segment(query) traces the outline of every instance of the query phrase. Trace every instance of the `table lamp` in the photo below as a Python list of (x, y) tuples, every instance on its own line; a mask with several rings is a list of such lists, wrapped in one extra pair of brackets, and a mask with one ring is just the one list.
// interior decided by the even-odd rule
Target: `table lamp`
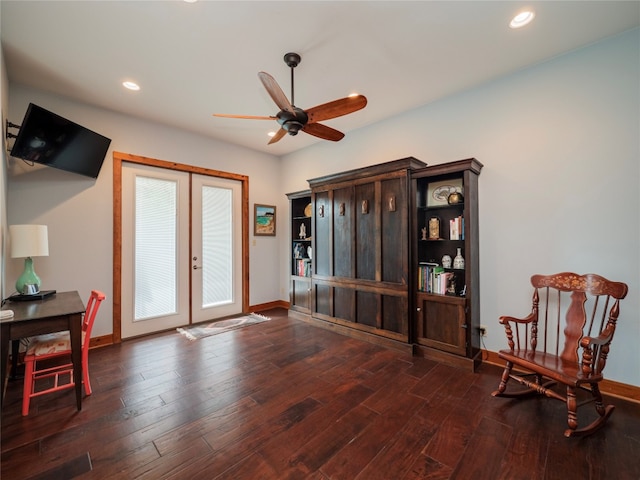
[(13, 225), (9, 226), (11, 242), (11, 258), (25, 258), (24, 271), (18, 279), (16, 283), (16, 289), (19, 294), (28, 295), (34, 295), (40, 292), (41, 279), (34, 272), (32, 256), (49, 256), (48, 243), (48, 230), (46, 225)]

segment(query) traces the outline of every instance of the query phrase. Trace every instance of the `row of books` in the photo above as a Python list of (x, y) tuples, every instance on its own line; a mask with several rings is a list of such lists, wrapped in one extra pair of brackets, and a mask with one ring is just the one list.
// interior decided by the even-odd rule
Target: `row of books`
[(306, 258), (307, 259), (300, 259), (296, 260), (294, 265), (295, 269), (295, 275), (305, 277), (311, 277), (312, 264), (310, 259)]
[(446, 271), (443, 267), (435, 263), (421, 262), (418, 267), (418, 291), (429, 293), (446, 294), (456, 295), (456, 282), (455, 273)]
[(452, 219), (449, 222), (450, 237), (449, 235), (450, 240), (464, 240), (464, 219), (461, 215), (457, 217)]

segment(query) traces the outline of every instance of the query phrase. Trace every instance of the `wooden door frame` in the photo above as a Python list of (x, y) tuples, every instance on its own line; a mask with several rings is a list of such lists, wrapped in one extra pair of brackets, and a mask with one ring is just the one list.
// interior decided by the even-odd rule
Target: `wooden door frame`
[[(231, 173), (200, 167), (119, 152), (113, 152), (113, 328), (113, 343), (121, 343), (122, 339), (121, 325), (122, 277), (122, 163), (125, 162), (185, 172), (234, 180), (241, 182), (242, 240), (242, 313), (248, 313), (249, 305), (249, 176)], [(191, 304), (188, 309), (191, 313)], [(191, 229), (191, 218), (189, 224)]]

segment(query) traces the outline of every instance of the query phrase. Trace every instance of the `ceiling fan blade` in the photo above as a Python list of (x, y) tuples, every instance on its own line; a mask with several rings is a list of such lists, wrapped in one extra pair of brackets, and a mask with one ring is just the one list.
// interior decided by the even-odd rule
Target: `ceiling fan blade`
[(341, 132), (325, 125), (317, 123), (308, 123), (301, 129), (305, 132), (311, 135), (327, 140), (334, 141), (338, 141), (342, 139), (345, 135)]
[(309, 124), (330, 119), (345, 115), (361, 109), (365, 107), (367, 103), (366, 97), (362, 95), (361, 95), (347, 97), (320, 105), (306, 110)]
[(276, 133), (270, 140), (268, 143), (269, 145), (277, 142), (286, 135), (287, 131), (282, 128), (280, 128)]
[(259, 72), (258, 75), (265, 88), (273, 100), (280, 109), (295, 114), (293, 107), (280, 87), (272, 76), (265, 72)]
[(264, 120), (274, 120), (277, 118), (274, 116), (255, 116), (245, 115), (223, 114), (214, 114), (212, 115), (216, 117), (233, 118), (245, 119)]

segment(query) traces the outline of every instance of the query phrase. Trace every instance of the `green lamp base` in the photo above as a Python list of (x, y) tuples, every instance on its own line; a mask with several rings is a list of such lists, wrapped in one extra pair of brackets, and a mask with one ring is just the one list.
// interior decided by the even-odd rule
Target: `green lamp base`
[(25, 260), (25, 267), (23, 272), (16, 282), (16, 291), (20, 294), (29, 295), (39, 293), (40, 289), (41, 281), (35, 272), (33, 266), (33, 261), (31, 257), (27, 257)]

